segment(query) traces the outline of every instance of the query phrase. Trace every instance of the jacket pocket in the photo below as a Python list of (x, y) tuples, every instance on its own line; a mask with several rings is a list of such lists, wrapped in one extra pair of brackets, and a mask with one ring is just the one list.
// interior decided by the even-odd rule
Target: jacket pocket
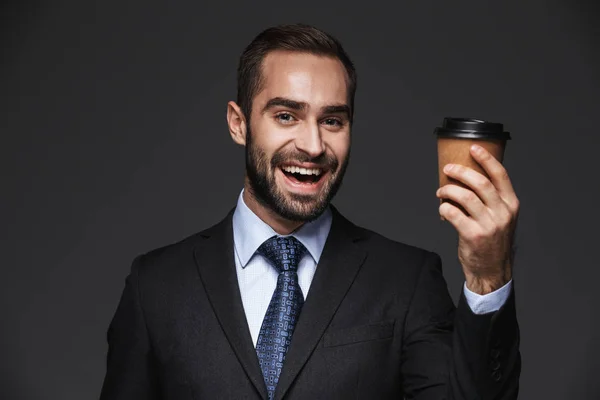
[(336, 329), (325, 333), (323, 337), (323, 343), (324, 347), (331, 347), (349, 344), (389, 338), (393, 336), (394, 320), (393, 320), (370, 324), (346, 328)]

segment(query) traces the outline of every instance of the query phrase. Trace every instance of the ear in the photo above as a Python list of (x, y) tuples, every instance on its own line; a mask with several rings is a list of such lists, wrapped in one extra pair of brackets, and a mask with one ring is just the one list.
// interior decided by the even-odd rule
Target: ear
[(238, 105), (233, 101), (229, 101), (227, 107), (227, 121), (229, 129), (230, 134), (234, 142), (245, 147), (246, 143), (247, 123), (244, 115), (242, 111)]

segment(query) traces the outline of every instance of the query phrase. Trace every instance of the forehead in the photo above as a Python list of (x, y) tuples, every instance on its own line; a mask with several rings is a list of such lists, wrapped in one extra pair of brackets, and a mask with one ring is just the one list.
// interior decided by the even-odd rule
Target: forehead
[(330, 104), (347, 104), (347, 73), (341, 61), (334, 57), (287, 51), (273, 51), (268, 54), (263, 61), (262, 68), (262, 74), (263, 84), (261, 90), (255, 98), (255, 102), (264, 103), (273, 97), (283, 97), (307, 103), (311, 106), (319, 107)]

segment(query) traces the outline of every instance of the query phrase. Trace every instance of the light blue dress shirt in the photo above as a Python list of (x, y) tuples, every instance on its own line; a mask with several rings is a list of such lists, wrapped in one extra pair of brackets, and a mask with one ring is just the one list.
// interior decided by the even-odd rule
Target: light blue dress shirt
[[(262, 322), (276, 286), (278, 274), (265, 258), (255, 253), (259, 246), (265, 241), (271, 237), (278, 234), (247, 207), (243, 199), (243, 189), (239, 196), (237, 204), (233, 217), (234, 255), (239, 286), (244, 309), (254, 345), (256, 345)], [(310, 286), (331, 227), (332, 215), (329, 207), (325, 212), (315, 220), (304, 224), (291, 234), (305, 246), (308, 252), (300, 262), (297, 270), (300, 286), (305, 299), (308, 298)], [(467, 302), (474, 313), (481, 314), (496, 311), (504, 304), (510, 293), (511, 281), (501, 288), (487, 295), (479, 295), (470, 291), (464, 284), (464, 291)]]

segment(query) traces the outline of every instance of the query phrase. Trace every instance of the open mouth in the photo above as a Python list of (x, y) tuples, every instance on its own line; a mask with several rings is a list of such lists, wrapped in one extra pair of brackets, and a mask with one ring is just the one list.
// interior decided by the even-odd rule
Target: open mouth
[(319, 182), (325, 174), (325, 170), (318, 168), (306, 168), (290, 165), (285, 165), (280, 167), (280, 168), (283, 173), (288, 179), (294, 183), (298, 184), (313, 185)]

